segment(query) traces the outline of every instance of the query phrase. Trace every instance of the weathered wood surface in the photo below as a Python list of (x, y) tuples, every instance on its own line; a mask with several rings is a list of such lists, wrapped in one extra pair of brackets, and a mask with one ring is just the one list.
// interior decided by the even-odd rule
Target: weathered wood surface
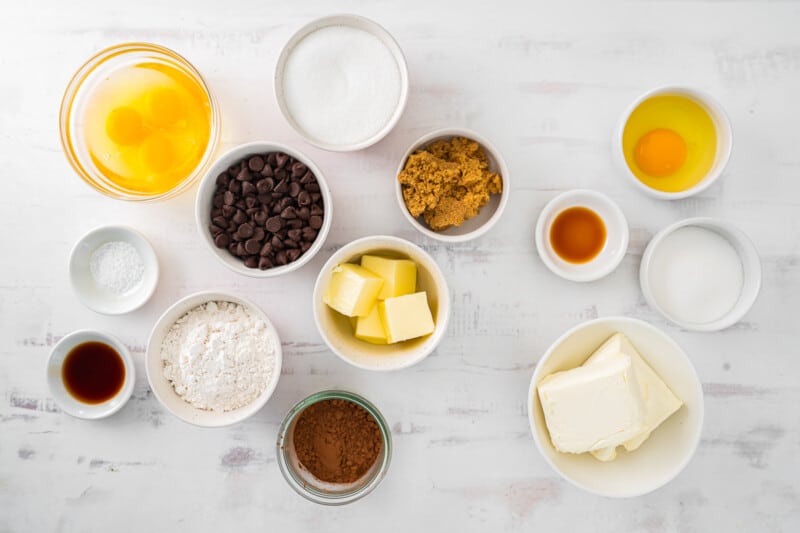
[[(800, 527), (800, 322), (797, 307), (800, 297), (800, 4), (793, 2), (437, 2), (363, 2), (181, 1), (101, 2), (4, 2), (0, 12), (0, 244), (0, 531), (391, 531), (797, 531)], [(95, 50), (129, 39), (159, 42), (184, 54), (204, 73), (220, 100), (224, 122), (221, 149), (253, 139), (275, 139), (303, 150), (320, 165), (332, 185), (336, 217), (325, 249), (303, 270), (279, 280), (249, 280), (225, 270), (201, 245), (193, 220), (193, 191), (167, 203), (135, 205), (102, 198), (74, 176), (57, 143), (57, 112), (62, 91), (74, 69)], [(664, 329), (686, 349), (700, 373), (706, 394), (706, 422), (699, 452), (683, 474), (665, 488), (639, 499), (614, 501), (585, 494), (560, 479), (537, 453), (528, 429), (525, 402), (530, 375), (544, 349), (566, 329), (586, 319), (619, 314), (645, 319)], [(354, 238), (375, 233), (395, 234), (419, 243), (433, 254), (449, 279), (454, 312), (448, 335), (435, 355), (410, 370), (375, 375), (348, 367), (324, 348), (311, 318), (310, 297), (317, 270), (334, 249)], [(163, 410), (148, 389), (142, 363), (144, 344), (156, 317), (177, 297), (210, 287), (250, 296), (272, 317), (284, 341), (284, 372), (274, 398), (251, 420), (228, 429), (204, 430), (188, 426)], [(304, 144), (279, 115), (271, 84), (274, 64), (283, 42), (305, 21), (332, 12), (356, 12), (376, 19), (397, 37), (407, 56), (412, 81), (408, 108), (396, 129), (382, 143), (357, 154), (329, 154)], [(646, 305), (638, 287), (638, 263), (647, 240), (665, 224), (699, 214), (732, 220), (754, 239), (763, 257), (763, 288), (757, 304), (740, 324), (716, 334), (689, 333), (667, 324)], [(631, 188), (611, 162), (610, 136), (619, 114), (639, 93), (666, 82), (693, 85), (713, 93), (729, 112), (736, 133), (733, 157), (722, 181), (697, 198), (671, 203), (652, 200)], [(294, 495), (280, 475), (273, 455), (277, 426), (290, 405), (310, 393), (333, 386), (360, 392), (380, 406), (393, 428), (394, 458), (388, 477), (373, 495), (347, 508), (319, 508)], [(414, 139), (433, 128), (448, 126), (472, 127), (494, 141), (507, 158), (514, 190), (505, 217), (491, 233), (474, 243), (446, 246), (422, 238), (402, 218), (393, 197), (392, 178), (400, 156)], [(559, 191), (580, 186), (604, 191), (620, 203), (631, 225), (631, 246), (619, 270), (601, 282), (579, 285), (554, 278), (536, 256), (532, 232), (540, 208)], [(157, 293), (142, 309), (123, 317), (103, 317), (81, 306), (69, 287), (66, 264), (71, 245), (88, 229), (113, 222), (139, 227), (155, 245), (163, 270)], [(120, 336), (134, 351), (138, 374), (133, 400), (116, 416), (100, 422), (79, 421), (59, 412), (45, 388), (44, 363), (51, 345), (68, 332), (84, 327), (105, 328)]]

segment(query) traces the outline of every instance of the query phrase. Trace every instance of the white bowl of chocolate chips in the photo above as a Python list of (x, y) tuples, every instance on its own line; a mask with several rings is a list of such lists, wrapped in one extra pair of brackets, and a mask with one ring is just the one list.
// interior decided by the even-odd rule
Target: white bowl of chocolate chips
[(287, 146), (264, 141), (257, 141), (240, 145), (226, 152), (213, 164), (200, 183), (196, 197), (195, 216), (200, 235), (211, 251), (222, 263), (235, 272), (252, 277), (273, 277), (298, 269), (309, 261), (321, 248), (331, 227), (332, 203), (330, 191), (321, 171), (307, 156)]

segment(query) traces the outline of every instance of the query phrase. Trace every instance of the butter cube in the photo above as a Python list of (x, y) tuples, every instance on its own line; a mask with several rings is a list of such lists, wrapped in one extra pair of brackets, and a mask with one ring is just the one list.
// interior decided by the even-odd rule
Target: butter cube
[(432, 333), (435, 327), (427, 299), (427, 295), (425, 291), (412, 294), (389, 298), (378, 302), (378, 308), (380, 319), (386, 333), (387, 340), (390, 344), (423, 336)]
[(364, 255), (361, 259), (361, 266), (382, 277), (385, 282), (377, 299), (382, 300), (387, 298), (411, 294), (416, 291), (416, 281), (417, 269), (416, 265), (413, 261), (405, 259), (392, 259), (371, 255)]
[(552, 374), (541, 381), (538, 386), (538, 393), (552, 443), (557, 450), (568, 453), (582, 453), (618, 445), (639, 434), (642, 430), (645, 414), (631, 357), (623, 356), (598, 362), (594, 364)]
[(381, 277), (356, 264), (344, 263), (335, 267), (326, 291), (322, 300), (329, 306), (340, 313), (349, 317), (358, 316), (367, 316), (372, 309), (384, 282)]
[[(604, 342), (587, 360), (583, 366), (587, 366), (611, 359), (627, 356), (631, 359), (636, 374), (645, 411), (645, 417), (643, 427), (640, 433), (623, 443), (626, 450), (632, 451), (638, 448), (650, 435), (656, 428), (680, 408), (683, 403), (645, 361), (625, 335), (621, 333), (617, 333)], [(616, 450), (596, 450), (591, 453), (598, 459), (604, 462), (616, 458)]]
[(385, 331), (381, 321), (377, 305), (375, 305), (367, 316), (356, 318), (355, 337), (361, 340), (374, 344), (388, 344)]

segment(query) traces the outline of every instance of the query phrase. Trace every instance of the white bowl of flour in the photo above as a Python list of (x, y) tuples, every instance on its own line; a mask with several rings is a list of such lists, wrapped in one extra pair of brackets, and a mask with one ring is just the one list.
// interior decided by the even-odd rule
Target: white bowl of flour
[(353, 151), (362, 149), (377, 143), (396, 125), (405, 107), (408, 95), (408, 69), (403, 52), (393, 37), (380, 25), (366, 18), (354, 15), (335, 15), (317, 19), (305, 25), (292, 36), (280, 54), (275, 71), (274, 88), (280, 110), (291, 126), (309, 143), (328, 151)]
[(167, 410), (184, 421), (203, 427), (218, 427), (237, 423), (251, 416), (264, 406), (274, 391), (280, 376), (282, 361), (282, 350), (278, 333), (264, 312), (251, 302), (229, 294), (214, 292), (200, 292), (185, 297), (168, 308), (157, 321), (148, 340), (145, 365), (149, 384), (155, 396)]

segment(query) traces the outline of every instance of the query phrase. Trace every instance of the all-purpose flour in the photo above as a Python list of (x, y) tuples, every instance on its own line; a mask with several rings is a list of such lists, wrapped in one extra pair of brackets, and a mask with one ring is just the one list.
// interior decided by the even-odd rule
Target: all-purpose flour
[(163, 362), (163, 374), (172, 384), (177, 394), (196, 408), (218, 411), (229, 411), (245, 406), (257, 398), (266, 388), (275, 369), (275, 357), (278, 341), (265, 322), (241, 305), (229, 302), (212, 302), (194, 308), (177, 320), (166, 335), (161, 346), (161, 358)]

